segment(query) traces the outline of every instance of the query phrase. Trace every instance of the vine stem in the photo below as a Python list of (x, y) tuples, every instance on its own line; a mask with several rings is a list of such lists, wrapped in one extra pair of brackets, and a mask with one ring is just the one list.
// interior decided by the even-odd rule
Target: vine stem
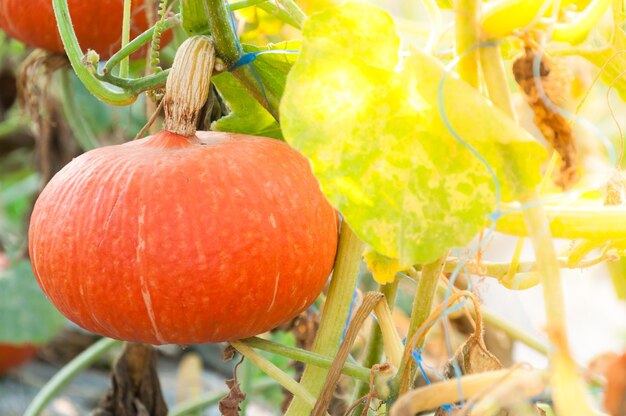
[[(363, 365), (370, 368), (381, 361), (382, 355), (384, 349), (382, 332), (380, 326), (377, 322), (373, 322), (370, 332)], [(394, 307), (399, 283), (399, 279), (395, 278), (394, 281), (383, 285), (379, 285), (379, 291), (385, 295), (385, 299), (391, 312)], [(351, 402), (353, 403), (368, 393), (370, 389), (369, 376), (356, 384)], [(354, 409), (353, 414), (361, 414), (363, 409), (363, 403)]]
[(479, 60), (476, 46), (479, 42), (478, 20), (480, 9), (480, 1), (472, 0), (454, 0), (455, 24), (455, 46), (456, 56), (461, 57), (458, 64), (457, 69), (460, 77), (477, 89), (480, 82), (478, 67)]
[[(538, 198), (535, 192), (523, 194), (519, 191), (521, 201), (529, 207), (522, 212), (525, 224), (535, 252), (537, 269), (541, 277), (544, 295), (544, 302), (546, 310), (547, 330), (548, 336), (553, 348), (549, 355), (551, 367), (550, 376), (551, 384), (554, 390), (553, 395), (554, 404), (559, 414), (594, 414), (586, 398), (583, 386), (583, 382), (569, 348), (567, 337), (564, 304), (560, 275), (560, 267), (554, 247), (548, 219), (541, 205), (537, 204)], [(508, 85), (501, 82), (507, 78), (503, 75), (485, 79), (489, 94), (495, 105), (515, 119), (515, 114), (511, 112), (513, 107), (510, 101), (510, 95), (503, 93), (502, 90), (508, 90)], [(483, 55), (483, 67), (491, 67), (492, 72), (503, 71), (500, 54)]]
[[(239, 340), (248, 346), (298, 361), (318, 367), (326, 369), (330, 368), (332, 362), (331, 358), (297, 348), (287, 346), (257, 337)], [(358, 380), (369, 382), (371, 372), (370, 368), (365, 367), (349, 363), (346, 363), (342, 369), (342, 373)]]
[(128, 105), (133, 103), (136, 99), (136, 95), (125, 91), (115, 91), (109, 88), (100, 81), (82, 62), (83, 54), (73, 28), (68, 6), (67, 0), (52, 0), (54, 12), (59, 32), (61, 38), (67, 55), (74, 71), (85, 86), (93, 95), (103, 101), (113, 105)]
[(294, 395), (294, 400), (297, 398), (303, 401), (312, 407), (315, 403), (315, 398), (307, 390), (279, 368), (241, 341), (231, 341), (230, 344), (232, 346), (240, 353), (268, 375), (278, 382), (282, 386)]
[[(434, 298), (439, 279), (444, 266), (447, 254), (433, 262), (424, 266), (422, 269), (415, 294), (405, 348), (405, 356), (407, 350), (411, 351), (422, 346), (421, 343), (417, 345), (412, 345), (408, 340), (412, 340), (416, 332), (430, 316)], [(402, 394), (403, 392), (399, 391), (403, 378), (407, 377), (406, 372), (412, 372), (412, 361), (407, 362), (401, 362), (394, 384), (393, 392)]]
[[(123, 22), (122, 27), (121, 48), (123, 48), (129, 43), (130, 39), (130, 32), (131, 10), (132, 0), (124, 0), (123, 7)], [(120, 67), (119, 76), (122, 78), (127, 78), (129, 73), (129, 56), (127, 56), (120, 62)]]
[[(109, 74), (111, 74), (113, 69), (118, 65), (127, 57), (128, 57), (147, 43), (152, 41), (153, 36), (157, 26), (152, 26), (127, 44), (109, 58), (106, 63), (103, 70), (105, 78)], [(180, 20), (180, 14), (165, 20), (163, 27), (164, 31), (179, 24)]]
[[(243, 54), (242, 50), (232, 24), (230, 13), (231, 11), (224, 0), (206, 0), (208, 5), (208, 19), (214, 41), (218, 57), (222, 59), (227, 68), (232, 67), (240, 58)], [(278, 112), (280, 97), (280, 91), (274, 91), (271, 85), (262, 86), (259, 76), (253, 70), (249, 65), (242, 65), (231, 72), (250, 93), (272, 116), (278, 120)]]
[(121, 345), (121, 341), (111, 339), (107, 338), (103, 338), (92, 345), (67, 364), (56, 374), (50, 379), (38, 393), (25, 411), (24, 416), (37, 416), (42, 412), (57, 393), (81, 372), (115, 346)]
[[(338, 250), (333, 274), (325, 303), (323, 307), (319, 329), (312, 349), (314, 353), (329, 357), (334, 357), (338, 350), (346, 322), (349, 316), (351, 302), (358, 278), (361, 258), (365, 246), (345, 221), (341, 230)], [(315, 397), (319, 395), (324, 385), (328, 371), (329, 370), (306, 365), (300, 384)], [(297, 416), (310, 413), (313, 406), (296, 397), (291, 403), (285, 415), (290, 416)]]

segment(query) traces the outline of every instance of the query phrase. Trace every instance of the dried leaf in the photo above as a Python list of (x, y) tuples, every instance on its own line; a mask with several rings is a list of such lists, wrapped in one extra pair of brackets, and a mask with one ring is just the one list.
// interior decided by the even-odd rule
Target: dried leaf
[(224, 350), (223, 355), (223, 360), (225, 361), (229, 361), (233, 359), (237, 351), (230, 345), (227, 345)]
[(239, 405), (244, 401), (246, 397), (245, 393), (241, 391), (239, 382), (235, 378), (226, 380), (226, 384), (229, 389), (229, 394), (223, 399), (219, 403), (219, 409), (222, 415), (227, 416), (239, 416), (241, 409)]
[(94, 412), (94, 416), (166, 416), (168, 412), (166, 403), (164, 401), (156, 368), (157, 353), (153, 346), (146, 344), (126, 343), (122, 352), (114, 365), (112, 376), (112, 386), (105, 398)]
[(516, 81), (520, 86), (529, 105), (535, 114), (534, 121), (549, 144), (560, 155), (562, 162), (559, 176), (555, 179), (556, 184), (564, 189), (568, 189), (578, 180), (578, 160), (575, 139), (570, 125), (565, 117), (546, 103), (545, 98), (557, 104), (562, 100), (562, 93), (564, 85), (559, 76), (559, 72), (555, 64), (542, 56), (539, 69), (540, 83), (545, 95), (539, 91), (533, 68), (537, 55), (532, 49), (526, 48), (525, 54), (514, 61), (512, 70)]

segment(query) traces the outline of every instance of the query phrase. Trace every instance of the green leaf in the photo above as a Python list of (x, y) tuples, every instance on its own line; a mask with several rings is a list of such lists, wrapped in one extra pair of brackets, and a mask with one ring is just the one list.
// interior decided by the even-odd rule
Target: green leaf
[(0, 343), (21, 344), (25, 343), (36, 344), (43, 344), (55, 335), (65, 326), (66, 322), (63, 317), (48, 300), (41, 290), (32, 271), (30, 263), (24, 259), (15, 263), (7, 269), (0, 271)]
[[(260, 104), (249, 93), (230, 72), (225, 72), (214, 77), (212, 81), (225, 99), (232, 112), (211, 125), (213, 130), (236, 133), (241, 133), (283, 139), (279, 124), (269, 112)], [(254, 69), (263, 88), (282, 93), (285, 87), (287, 75), (299, 55), (292, 53), (271, 53), (258, 55), (251, 65), (254, 65)], [(244, 45), (244, 50), (249, 53), (254, 53), (266, 50), (283, 50), (292, 51), (300, 49), (300, 41), (289, 41), (260, 48), (249, 45)]]
[[(443, 67), (431, 56), (416, 52), (399, 64), (399, 42), (391, 18), (382, 10), (364, 3), (348, 3), (310, 17), (305, 24), (301, 55), (290, 73), (280, 108), (282, 130), (286, 140), (309, 158), (324, 193), (360, 237), (382, 255), (398, 259), (401, 267), (417, 263), (431, 263), (452, 247), (466, 245), (485, 224), (487, 215), (495, 209), (495, 188), (493, 179), (483, 163), (465, 146), (459, 143), (447, 129), (438, 106), (439, 85), (445, 74)], [(498, 176), (504, 198), (511, 199), (538, 183), (546, 151), (525, 131), (471, 87), (451, 74), (446, 77), (442, 92), (445, 111), (451, 124), (463, 140), (480, 152)]]

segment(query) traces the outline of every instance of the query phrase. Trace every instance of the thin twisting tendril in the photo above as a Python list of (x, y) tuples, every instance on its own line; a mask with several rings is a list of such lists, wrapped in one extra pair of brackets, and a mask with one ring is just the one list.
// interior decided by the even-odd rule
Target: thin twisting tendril
[(160, 66), (160, 52), (161, 36), (165, 29), (166, 13), (168, 0), (160, 0), (159, 11), (160, 19), (155, 26), (155, 31), (154, 29), (151, 45), (151, 50), (150, 63), (153, 73), (157, 73), (163, 70)]

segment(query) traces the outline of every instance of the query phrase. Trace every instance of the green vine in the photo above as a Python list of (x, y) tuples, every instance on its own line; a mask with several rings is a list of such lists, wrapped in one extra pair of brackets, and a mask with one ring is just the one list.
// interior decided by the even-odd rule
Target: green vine
[(37, 416), (41, 414), (50, 402), (61, 390), (65, 386), (75, 377), (94, 362), (101, 358), (105, 353), (113, 348), (122, 344), (120, 341), (107, 338), (103, 338), (92, 345), (63, 367), (58, 373), (54, 375), (38, 393), (29, 405), (23, 416)]

